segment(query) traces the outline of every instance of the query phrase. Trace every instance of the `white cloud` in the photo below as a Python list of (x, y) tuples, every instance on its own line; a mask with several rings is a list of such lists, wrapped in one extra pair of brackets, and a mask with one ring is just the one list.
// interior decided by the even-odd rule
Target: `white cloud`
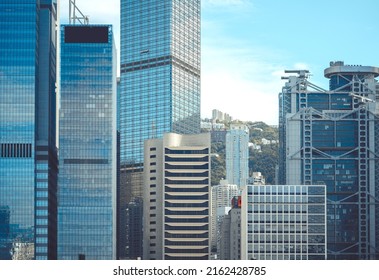
[(228, 47), (224, 45), (221, 47), (216, 45), (204, 47), (202, 51), (203, 60), (202, 65), (202, 117), (210, 117), (212, 109), (218, 109), (229, 114), (234, 118), (244, 120), (259, 121), (263, 121), (269, 124), (276, 124), (278, 121), (278, 94), (283, 84), (278, 73), (283, 71), (283, 66), (274, 64), (264, 59), (266, 57), (270, 57), (268, 50), (263, 50), (248, 48)]

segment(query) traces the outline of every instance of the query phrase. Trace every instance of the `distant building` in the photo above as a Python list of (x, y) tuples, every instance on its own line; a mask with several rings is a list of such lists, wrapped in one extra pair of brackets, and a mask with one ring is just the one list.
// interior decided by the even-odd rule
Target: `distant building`
[(216, 109), (213, 109), (212, 112), (212, 121), (214, 122), (218, 121), (222, 122), (226, 122), (228, 123), (232, 121), (232, 117), (228, 114), (220, 111)]
[(145, 141), (144, 176), (144, 218), (143, 259), (170, 260), (174, 259), (183, 260), (187, 259), (196, 260), (208, 260), (210, 256), (210, 139), (209, 133), (193, 135), (183, 135), (172, 133), (167, 133), (160, 139), (150, 139)]
[(213, 254), (217, 253), (218, 256), (220, 253), (219, 243), (220, 239), (220, 227), (223, 216), (226, 215), (232, 206), (232, 198), (236, 196), (240, 195), (240, 188), (236, 185), (228, 184), (228, 180), (221, 180), (219, 185), (212, 186), (211, 191), (212, 202), (211, 215), (211, 249)]
[(221, 123), (217, 123), (208, 121), (201, 121), (201, 129), (204, 129), (210, 131), (216, 131), (225, 130), (225, 124)]
[(242, 260), (316, 260), (326, 259), (327, 253), (326, 222), (326, 191), (325, 186), (301, 185), (247, 185), (242, 193), (241, 228), (241, 236)]
[(237, 196), (232, 199), (232, 207), (228, 213), (228, 214), (223, 217), (220, 228), (220, 242), (219, 240), (220, 248), (220, 260), (241, 260), (241, 196)]
[(261, 172), (253, 172), (252, 177), (251, 176), (248, 180), (248, 184), (251, 185), (264, 185), (265, 183), (265, 179), (263, 175), (262, 176)]
[(247, 126), (242, 124), (232, 124), (226, 136), (226, 179), (230, 184), (234, 184), (240, 187), (246, 186), (249, 172), (248, 166), (249, 154), (248, 150), (249, 144), (249, 130)]
[(276, 144), (280, 141), (276, 140), (270, 140), (263, 138), (260, 140), (262, 141), (262, 145), (265, 145)]
[(109, 260), (116, 259), (116, 199), (117, 177), (117, 140), (116, 73), (117, 67), (112, 25), (62, 25), (61, 30), (61, 82), (59, 136), (60, 140), (58, 194), (58, 259), (63, 260), (81, 259), (100, 260)]

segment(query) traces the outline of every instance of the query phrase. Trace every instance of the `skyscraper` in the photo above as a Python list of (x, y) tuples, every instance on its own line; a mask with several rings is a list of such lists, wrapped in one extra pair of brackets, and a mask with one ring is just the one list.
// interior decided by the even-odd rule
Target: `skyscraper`
[(0, 158), (0, 259), (56, 259), (56, 198), (57, 176), (56, 121), (56, 94), (55, 90), (56, 74), (56, 38), (57, 4), (55, 0), (2, 0), (0, 6)]
[(240, 188), (236, 185), (228, 184), (228, 180), (221, 180), (219, 185), (212, 186), (211, 191), (211, 202), (212, 200), (211, 207), (211, 245), (212, 253), (217, 252), (219, 258), (219, 253), (220, 228), (222, 216), (224, 216), (225, 210), (229, 211), (232, 205), (232, 199), (236, 196), (240, 195)]
[(379, 134), (378, 109), (375, 103), (379, 94), (377, 81), (375, 77), (379, 76), (379, 69), (375, 67), (351, 65), (346, 65), (341, 61), (331, 63), (329, 68), (325, 69), (325, 77), (329, 79), (329, 91), (309, 82), (307, 70), (286, 72), (296, 74), (289, 77), (279, 97), (280, 110), (279, 119), (280, 143), (280, 183), (293, 184), (327, 184), (327, 221), (328, 259), (377, 259), (379, 255), (379, 225), (378, 221), (379, 175)]
[(228, 213), (228, 214), (223, 217), (221, 222), (220, 231), (219, 251), (220, 251), (218, 259), (225, 260), (241, 260), (241, 196), (237, 196), (232, 199), (232, 207)]
[(248, 163), (249, 157), (248, 145), (249, 141), (249, 130), (247, 126), (242, 124), (231, 124), (230, 130), (228, 132), (226, 136), (226, 178), (229, 184), (234, 184), (240, 187), (246, 186), (249, 175)]
[(58, 259), (116, 259), (116, 193), (117, 171), (116, 96), (116, 52), (114, 43), (112, 26), (106, 25), (62, 25), (61, 30), (61, 96), (59, 137), (60, 143), (59, 164), (60, 162), (58, 201)]
[(158, 259), (165, 260), (180, 259), (209, 260), (210, 250), (210, 133), (191, 135), (183, 135), (172, 133), (166, 133), (162, 139), (151, 139), (145, 141), (145, 159), (144, 176), (145, 180), (144, 199), (144, 236), (143, 241), (144, 259)]
[[(164, 0), (160, 1), (132, 0), (121, 0), (121, 113), (120, 117), (121, 143), (121, 187), (128, 197), (126, 203), (134, 197), (142, 197), (143, 148), (145, 139), (162, 137), (164, 133), (173, 132), (184, 134), (199, 133), (200, 129), (200, 0), (180, 1)], [(128, 245), (120, 244), (122, 251)], [(121, 251), (120, 257), (126, 257)]]

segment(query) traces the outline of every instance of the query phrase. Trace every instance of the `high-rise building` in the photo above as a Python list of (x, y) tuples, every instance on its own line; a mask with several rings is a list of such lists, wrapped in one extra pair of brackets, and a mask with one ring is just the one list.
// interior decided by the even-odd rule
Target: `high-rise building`
[(317, 260), (326, 259), (327, 252), (326, 231), (326, 194), (325, 185), (315, 186), (309, 185), (305, 186), (283, 185), (247, 185), (242, 192), (241, 225), (241, 257), (245, 260)]
[[(127, 194), (126, 204), (134, 197), (142, 197), (143, 179), (143, 155), (144, 139), (162, 137), (164, 133), (171, 132), (186, 134), (195, 134), (200, 132), (200, 0), (178, 1), (166, 0), (158, 1), (136, 0), (121, 0), (121, 113), (120, 117), (121, 135), (121, 184), (122, 192)], [(125, 248), (129, 245), (120, 243), (120, 258), (126, 257)]]
[(167, 133), (160, 139), (154, 139), (146, 140), (145, 147), (144, 176), (145, 180), (144, 201), (144, 236), (143, 241), (144, 259), (161, 259), (166, 260), (177, 259), (208, 260), (210, 255), (210, 137), (208, 133), (193, 135), (183, 135), (172, 133)]
[(116, 52), (114, 43), (112, 26), (106, 25), (62, 25), (61, 30), (61, 96), (59, 136), (60, 144), (59, 159), (60, 167), (58, 185), (58, 259), (116, 259), (116, 194), (117, 170), (116, 101)]
[(57, 4), (55, 0), (2, 0), (0, 6), (0, 150), (0, 259), (56, 259), (56, 199), (57, 177), (56, 120), (56, 36)]
[(325, 77), (329, 79), (329, 91), (309, 82), (309, 75), (307, 70), (286, 72), (295, 74), (288, 77), (285, 85), (279, 97), (280, 109), (279, 119), (280, 141), (280, 156), (279, 183), (294, 184), (323, 184), (327, 185), (328, 243), (328, 259), (379, 259), (379, 224), (378, 220), (379, 210), (379, 157), (379, 134), (378, 109), (376, 104), (379, 94), (377, 81), (375, 77), (379, 76), (379, 68), (367, 66), (346, 65), (342, 62), (332, 62), (329, 68), (325, 69)]
[(220, 260), (241, 260), (241, 196), (237, 196), (232, 199), (232, 207), (226, 216), (224, 216), (221, 223), (220, 236)]
[(226, 212), (221, 209), (227, 208), (226, 213), (229, 211), (232, 205), (232, 199), (236, 196), (240, 195), (240, 188), (236, 185), (229, 184), (227, 180), (221, 180), (219, 185), (212, 186), (211, 191), (211, 196), (212, 200), (211, 207), (211, 247), (212, 253), (216, 253), (216, 251), (218, 256), (219, 254), (220, 228), (222, 219)]
[(228, 132), (226, 136), (226, 178), (229, 184), (234, 184), (240, 187), (246, 186), (249, 175), (248, 163), (249, 157), (249, 130), (247, 126), (242, 124), (231, 124), (230, 130)]

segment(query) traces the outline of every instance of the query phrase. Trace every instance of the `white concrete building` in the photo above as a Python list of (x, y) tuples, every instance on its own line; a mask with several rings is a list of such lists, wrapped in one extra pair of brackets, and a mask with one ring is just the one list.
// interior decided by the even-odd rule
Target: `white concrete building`
[(210, 145), (210, 133), (194, 135), (181, 135), (173, 133), (167, 133), (160, 139), (145, 140), (144, 191), (144, 230), (143, 259), (170, 260), (175, 259), (208, 260), (210, 255)]

